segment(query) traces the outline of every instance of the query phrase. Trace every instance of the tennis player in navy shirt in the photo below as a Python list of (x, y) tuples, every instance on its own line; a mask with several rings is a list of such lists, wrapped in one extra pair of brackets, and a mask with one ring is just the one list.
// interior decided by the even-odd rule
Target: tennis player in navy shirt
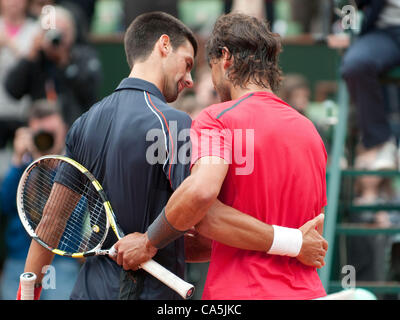
[[(84, 165), (97, 178), (104, 188), (114, 209), (118, 222), (125, 233), (131, 233), (136, 231), (145, 232), (148, 226), (159, 214), (167, 202), (172, 193), (189, 174), (189, 162), (180, 163), (176, 151), (189, 142), (189, 137), (184, 141), (172, 140), (176, 133), (191, 126), (191, 118), (185, 113), (168, 106), (166, 102), (173, 102), (184, 88), (192, 88), (193, 82), (190, 74), (197, 49), (197, 43), (191, 30), (174, 17), (164, 13), (150, 13), (138, 17), (126, 32), (125, 43), (128, 63), (132, 69), (130, 76), (122, 81), (113, 93), (95, 105), (78, 119), (74, 123), (68, 133), (66, 141), (66, 155)], [(135, 283), (129, 278), (121, 267), (107, 257), (92, 257), (85, 260), (70, 299), (126, 299), (130, 298), (151, 299), (177, 299), (179, 295), (143, 270), (136, 271)], [(154, 259), (162, 265), (179, 276), (184, 278), (184, 239), (180, 238), (164, 249), (159, 251)], [(25, 269), (31, 269), (33, 265), (50, 264), (52, 257), (33, 240)], [(109, 248), (118, 240), (111, 231), (102, 247)], [(159, 152), (152, 155), (147, 152), (152, 145), (157, 144), (157, 139), (162, 139)], [(42, 252), (43, 261), (37, 264), (38, 252)], [(37, 267), (36, 273), (40, 282), (41, 270)], [(148, 77), (150, 65), (152, 71)], [(150, 136), (153, 129), (156, 134)]]

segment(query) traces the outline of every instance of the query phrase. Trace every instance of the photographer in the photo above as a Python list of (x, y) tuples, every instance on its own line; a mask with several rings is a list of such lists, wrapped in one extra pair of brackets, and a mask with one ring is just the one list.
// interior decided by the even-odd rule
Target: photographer
[[(94, 50), (88, 45), (76, 43), (77, 28), (73, 17), (67, 9), (55, 5), (55, 24), (38, 34), (28, 55), (24, 56), (9, 73), (5, 81), (5, 90), (16, 99), (20, 99), (26, 95), (30, 96), (32, 100), (43, 99), (50, 101), (58, 101), (61, 107), (63, 118), (69, 125), (97, 100), (97, 96), (101, 75), (101, 65)], [(50, 21), (49, 17), (43, 16), (41, 22)]]
[[(64, 144), (67, 128), (60, 114), (58, 106), (45, 100), (39, 100), (33, 104), (29, 112), (28, 127), (21, 127), (16, 132), (14, 142), (14, 151), (11, 164), (1, 187), (0, 196), (4, 213), (7, 217), (6, 241), (7, 255), (4, 265), (1, 282), (1, 299), (14, 300), (16, 291), (19, 285), (19, 276), (24, 270), (25, 258), (31, 241), (19, 220), (15, 199), (19, 180), (28, 164), (34, 159), (47, 154), (62, 154), (66, 145)], [(56, 272), (56, 290), (43, 290), (42, 299), (67, 299), (72, 288), (79, 266), (76, 260), (66, 259), (61, 257), (54, 260), (53, 265)]]

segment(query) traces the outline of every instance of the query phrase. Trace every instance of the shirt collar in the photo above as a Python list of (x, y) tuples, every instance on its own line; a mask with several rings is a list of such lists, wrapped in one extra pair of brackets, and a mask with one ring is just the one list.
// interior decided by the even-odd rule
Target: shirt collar
[(116, 91), (127, 89), (136, 89), (146, 91), (154, 95), (166, 103), (165, 97), (163, 95), (157, 87), (152, 83), (138, 78), (133, 78), (130, 77), (123, 79), (119, 85), (115, 90)]

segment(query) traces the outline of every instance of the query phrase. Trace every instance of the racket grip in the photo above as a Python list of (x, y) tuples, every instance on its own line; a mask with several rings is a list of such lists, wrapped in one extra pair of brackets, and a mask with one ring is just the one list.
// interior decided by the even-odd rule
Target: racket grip
[(20, 275), (21, 300), (34, 300), (35, 298), (35, 287), (36, 275), (32, 272), (26, 272)]
[(116, 257), (118, 253), (114, 246), (113, 246), (108, 250), (108, 254), (111, 258), (115, 258)]
[(178, 293), (182, 298), (187, 299), (193, 296), (195, 288), (192, 284), (188, 283), (171, 272), (153, 260), (150, 260), (140, 265), (140, 267), (144, 270), (149, 273), (169, 287)]

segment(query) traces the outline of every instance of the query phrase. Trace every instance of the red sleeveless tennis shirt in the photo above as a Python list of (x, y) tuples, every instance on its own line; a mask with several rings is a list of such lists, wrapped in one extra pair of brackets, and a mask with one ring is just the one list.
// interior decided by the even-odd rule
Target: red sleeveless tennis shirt
[[(298, 228), (306, 222), (321, 213), (321, 209), (326, 205), (326, 169), (327, 155), (323, 142), (312, 122), (299, 113), (272, 93), (266, 92), (255, 92), (247, 94), (236, 100), (210, 106), (202, 111), (192, 124), (191, 136), (192, 146), (192, 165), (200, 158), (206, 156), (217, 156), (229, 161), (230, 166), (219, 196), (219, 200), (266, 223), (293, 228)], [(316, 269), (303, 265), (295, 258), (267, 254), (263, 252), (249, 251), (235, 248), (213, 241), (211, 260), (202, 299), (313, 299), (326, 295)]]

